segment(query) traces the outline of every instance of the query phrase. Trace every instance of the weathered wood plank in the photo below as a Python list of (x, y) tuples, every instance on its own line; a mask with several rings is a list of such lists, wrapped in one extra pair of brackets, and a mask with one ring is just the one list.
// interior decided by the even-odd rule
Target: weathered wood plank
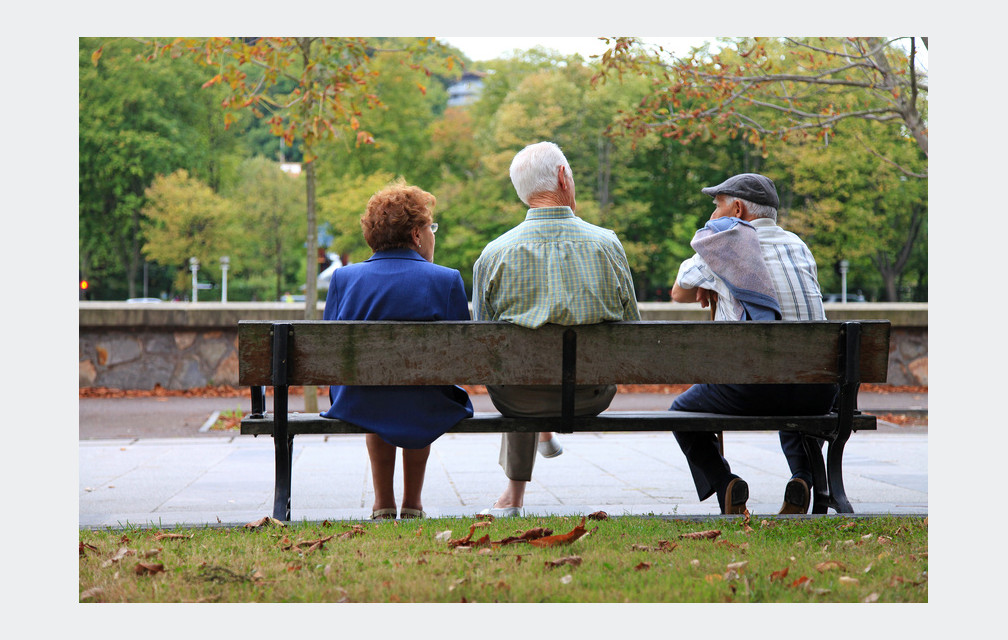
[[(820, 416), (732, 416), (716, 414), (680, 412), (637, 412), (607, 411), (595, 417), (575, 419), (572, 429), (568, 429), (560, 419), (540, 418), (532, 419), (506, 418), (496, 413), (477, 413), (473, 418), (460, 421), (449, 431), (453, 433), (479, 433), (524, 432), (544, 430), (579, 432), (677, 431), (767, 431), (792, 430), (815, 434), (828, 434), (837, 427), (837, 418), (835, 414)], [(363, 434), (365, 430), (355, 425), (339, 420), (323, 418), (315, 414), (289, 413), (289, 434)], [(241, 433), (247, 435), (272, 435), (273, 415), (268, 413), (264, 419), (246, 418), (241, 422)], [(854, 430), (872, 430), (876, 428), (876, 417), (868, 414), (854, 416)]]
[[(506, 323), (460, 322), (334, 322), (294, 321), (289, 384), (560, 384), (561, 376), (562, 335), (567, 328), (577, 331), (577, 382), (587, 384), (610, 383), (624, 384), (836, 382), (839, 376), (838, 343), (842, 322), (755, 323), (667, 322), (625, 322), (569, 327), (548, 325), (534, 331)], [(241, 322), (239, 328), (239, 382), (243, 385), (271, 385), (270, 322)], [(862, 322), (861, 377), (864, 382), (885, 382), (887, 372), (889, 325), (884, 321)]]

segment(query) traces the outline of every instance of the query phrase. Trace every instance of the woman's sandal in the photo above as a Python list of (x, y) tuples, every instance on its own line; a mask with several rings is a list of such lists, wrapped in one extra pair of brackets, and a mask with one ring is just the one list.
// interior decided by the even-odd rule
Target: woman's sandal
[(423, 510), (402, 507), (399, 514), (400, 519), (404, 519), (425, 518), (426, 514)]
[(372, 520), (395, 519), (397, 514), (396, 508), (387, 508), (375, 510), (372, 512), (371, 517)]

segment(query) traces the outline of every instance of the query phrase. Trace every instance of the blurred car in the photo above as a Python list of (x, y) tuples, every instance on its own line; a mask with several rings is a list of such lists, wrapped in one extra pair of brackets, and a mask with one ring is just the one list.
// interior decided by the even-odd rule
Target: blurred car
[[(842, 302), (842, 293), (823, 293), (823, 302), (831, 303), (838, 302)], [(855, 293), (849, 292), (847, 294), (847, 302), (865, 302), (866, 300), (865, 296), (859, 292)]]
[(130, 303), (159, 303), (163, 301), (160, 298), (142, 297), (140, 298), (131, 298), (126, 300), (125, 302)]

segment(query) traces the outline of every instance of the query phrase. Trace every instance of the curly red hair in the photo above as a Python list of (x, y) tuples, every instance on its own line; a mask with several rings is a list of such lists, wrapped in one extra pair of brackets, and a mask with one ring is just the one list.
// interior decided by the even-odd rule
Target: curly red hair
[(371, 249), (376, 252), (397, 248), (412, 247), (413, 243), (411, 234), (413, 229), (432, 223), (432, 210), (436, 203), (436, 197), (418, 187), (399, 183), (395, 183), (375, 193), (368, 201), (365, 212), (360, 220), (364, 238)]

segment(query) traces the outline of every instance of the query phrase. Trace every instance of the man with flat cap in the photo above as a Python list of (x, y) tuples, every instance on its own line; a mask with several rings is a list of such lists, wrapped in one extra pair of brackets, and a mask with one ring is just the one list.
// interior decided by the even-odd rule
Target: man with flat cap
[[(675, 302), (700, 302), (702, 307), (713, 305), (715, 321), (805, 321), (826, 320), (815, 260), (805, 243), (796, 235), (776, 225), (779, 200), (773, 180), (757, 173), (735, 174), (721, 184), (701, 190), (713, 198), (715, 209), (706, 225), (696, 233), (690, 245), (697, 253), (681, 264), (671, 296)], [(741, 415), (814, 415), (829, 412), (839, 388), (832, 384), (769, 385), (696, 384), (674, 400), (670, 410)], [(716, 494), (722, 514), (744, 514), (749, 493), (747, 482), (732, 472), (726, 459), (720, 453), (714, 433), (676, 432), (676, 438), (687, 459), (700, 501)], [(792, 475), (786, 486), (780, 513), (808, 513), (813, 481), (811, 462), (800, 435), (780, 431), (780, 442)]]

